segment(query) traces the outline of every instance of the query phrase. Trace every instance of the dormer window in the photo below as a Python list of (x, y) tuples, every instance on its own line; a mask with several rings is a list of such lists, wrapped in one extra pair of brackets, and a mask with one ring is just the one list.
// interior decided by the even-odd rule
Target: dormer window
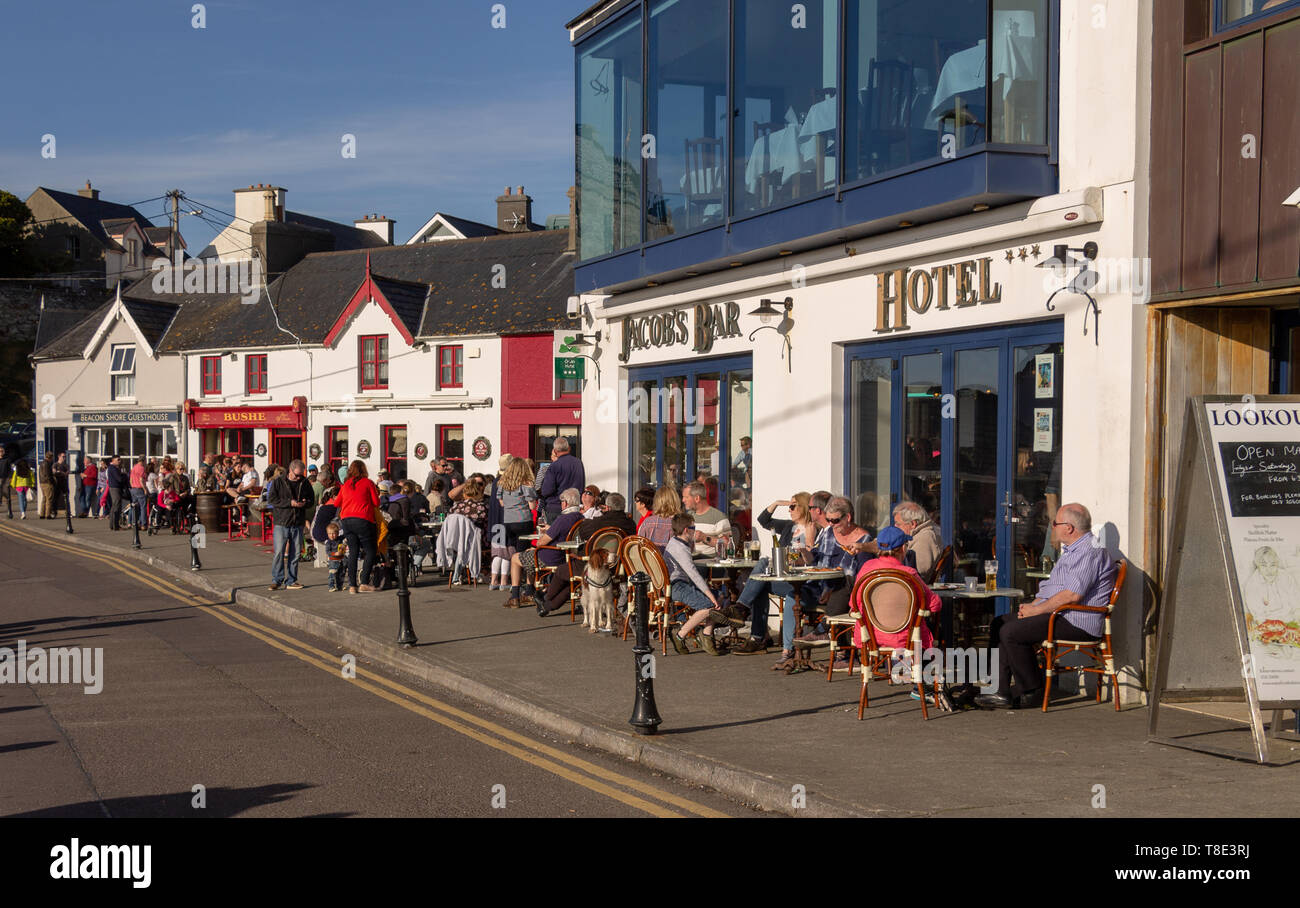
[(111, 362), (110, 366), (111, 386), (111, 399), (115, 401), (120, 400), (131, 400), (135, 398), (134, 389), (135, 367), (135, 345), (118, 345), (111, 348)]

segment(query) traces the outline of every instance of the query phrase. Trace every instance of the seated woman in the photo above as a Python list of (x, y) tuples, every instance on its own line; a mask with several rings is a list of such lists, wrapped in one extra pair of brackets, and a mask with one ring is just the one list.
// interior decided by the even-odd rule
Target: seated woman
[[(797, 492), (791, 499), (773, 502), (758, 517), (759, 526), (778, 536), (779, 543), (786, 548), (813, 549), (818, 531), (809, 509), (810, 494), (806, 492)], [(767, 596), (771, 593), (784, 597), (794, 592), (790, 584), (780, 581), (773, 583), (753, 576), (768, 573), (769, 558), (760, 558), (737, 601), (749, 610), (751, 622), (750, 639), (730, 651), (736, 654), (749, 654), (766, 653), (771, 643), (768, 633), (768, 620)], [(792, 520), (773, 518), (772, 514), (779, 507), (789, 507)]]
[[(939, 614), (943, 601), (925, 583), (915, 568), (905, 563), (904, 559), (911, 537), (897, 527), (886, 527), (878, 536), (876, 542), (880, 552), (878, 556), (862, 565), (857, 575), (858, 579), (873, 570), (884, 568), (898, 569), (914, 576), (926, 596), (923, 607), (933, 615)], [(876, 633), (875, 638), (878, 645), (884, 647), (909, 647), (908, 631), (893, 633)], [(921, 646), (923, 651), (933, 645), (933, 637), (927, 624), (923, 620), (920, 624)], [(854, 625), (854, 645), (860, 649), (865, 644), (859, 627)], [(910, 663), (907, 669), (910, 679)]]
[(164, 485), (157, 494), (155, 502), (163, 521), (170, 527), (173, 534), (179, 533), (181, 506), (180, 497), (171, 485)]

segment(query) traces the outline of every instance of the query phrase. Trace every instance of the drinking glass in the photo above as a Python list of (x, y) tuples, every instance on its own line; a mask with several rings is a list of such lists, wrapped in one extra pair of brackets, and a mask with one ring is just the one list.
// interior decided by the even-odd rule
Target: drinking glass
[(984, 562), (985, 576), (985, 590), (990, 592), (996, 590), (997, 584), (998, 562), (995, 560), (987, 560)]

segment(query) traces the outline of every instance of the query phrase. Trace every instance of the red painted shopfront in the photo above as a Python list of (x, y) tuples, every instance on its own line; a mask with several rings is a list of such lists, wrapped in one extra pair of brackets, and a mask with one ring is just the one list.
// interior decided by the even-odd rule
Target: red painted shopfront
[(566, 435), (574, 445), (576, 454), (581, 455), (581, 395), (578, 386), (565, 387), (554, 376), (554, 339), (551, 334), (526, 336), (506, 336), (502, 338), (502, 390), (501, 423), (502, 453), (531, 457), (539, 462), (550, 460), (550, 443), (557, 434)]
[[(305, 397), (295, 397), (292, 405), (277, 407), (203, 407), (193, 400), (186, 401), (184, 409), (188, 427), (199, 432), (199, 454), (227, 454), (253, 457), (282, 465), (304, 457), (307, 402)], [(257, 449), (265, 444), (264, 454)]]

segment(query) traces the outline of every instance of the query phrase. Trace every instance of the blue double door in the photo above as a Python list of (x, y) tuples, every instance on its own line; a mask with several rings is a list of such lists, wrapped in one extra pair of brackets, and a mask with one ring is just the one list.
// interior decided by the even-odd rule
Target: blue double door
[(901, 501), (914, 501), (939, 525), (944, 543), (953, 547), (952, 579), (974, 574), (982, 579), (986, 562), (997, 561), (998, 584), (1033, 592), (1045, 549), (1050, 547), (1050, 526), (1061, 500), (1063, 347), (1060, 321), (1032, 325), (862, 344), (849, 348), (846, 360), (847, 456), (845, 485), (851, 492), (858, 521), (874, 531), (892, 524), (892, 508)]

